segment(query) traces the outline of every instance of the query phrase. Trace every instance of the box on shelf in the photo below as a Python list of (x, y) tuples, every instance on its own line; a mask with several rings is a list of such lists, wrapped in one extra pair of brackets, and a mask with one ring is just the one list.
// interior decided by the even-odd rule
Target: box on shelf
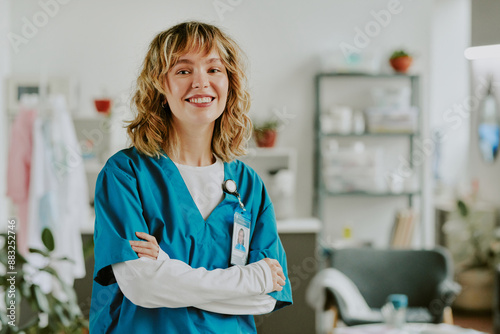
[(351, 148), (341, 148), (325, 150), (323, 160), (323, 175), (326, 189), (330, 192), (336, 193), (341, 192), (354, 192), (358, 191), (365, 192), (381, 192), (385, 190), (385, 185), (383, 171), (384, 171), (383, 148), (366, 149), (358, 144)]
[(415, 107), (403, 108), (381, 107), (370, 107), (365, 110), (368, 130), (371, 133), (412, 133), (416, 132), (418, 120), (418, 109)]

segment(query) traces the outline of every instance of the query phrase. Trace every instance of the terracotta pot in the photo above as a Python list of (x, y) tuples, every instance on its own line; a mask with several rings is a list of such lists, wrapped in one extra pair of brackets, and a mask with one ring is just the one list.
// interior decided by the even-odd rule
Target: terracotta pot
[(266, 130), (262, 131), (260, 130), (256, 130), (258, 131), (254, 131), (254, 136), (258, 147), (265, 147), (269, 148), (270, 147), (274, 147), (277, 135), (277, 131), (275, 130)]
[(95, 99), (94, 102), (96, 109), (99, 113), (109, 113), (109, 112), (111, 108), (111, 99)]
[(479, 268), (477, 269), (469, 269), (458, 274), (457, 277), (457, 281), (462, 287), (462, 291), (457, 297), (453, 306), (464, 310), (479, 311), (487, 311), (491, 310), (493, 306), (494, 284), (494, 271), (487, 268)]
[(412, 63), (412, 57), (408, 56), (401, 56), (403, 57), (399, 57), (392, 59), (390, 59), (390, 64), (395, 71), (398, 72), (402, 73), (406, 73)]

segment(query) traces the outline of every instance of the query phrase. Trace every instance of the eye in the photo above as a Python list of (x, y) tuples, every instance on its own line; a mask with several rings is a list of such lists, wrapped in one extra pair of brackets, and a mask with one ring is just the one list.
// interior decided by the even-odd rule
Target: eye
[(185, 74), (189, 74), (189, 71), (187, 70), (180, 70), (175, 73), (177, 74), (181, 74), (181, 75)]
[(209, 73), (218, 73), (223, 72), (218, 68), (213, 68), (209, 70)]

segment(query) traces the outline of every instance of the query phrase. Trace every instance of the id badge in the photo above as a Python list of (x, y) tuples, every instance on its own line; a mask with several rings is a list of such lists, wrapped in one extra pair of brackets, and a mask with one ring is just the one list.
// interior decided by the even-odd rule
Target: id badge
[(233, 233), (232, 237), (231, 264), (234, 265), (246, 265), (248, 256), (251, 219), (250, 213), (246, 211), (239, 211), (239, 210), (235, 212), (234, 217)]

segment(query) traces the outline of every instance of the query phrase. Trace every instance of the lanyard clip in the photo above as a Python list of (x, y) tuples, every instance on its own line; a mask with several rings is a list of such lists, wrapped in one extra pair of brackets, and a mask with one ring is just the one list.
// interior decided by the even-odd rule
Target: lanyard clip
[(243, 211), (247, 211), (246, 210), (243, 203), (242, 204), (241, 198), (238, 192), (237, 191), (237, 187), (235, 181), (231, 179), (228, 179), (224, 181), (222, 187), (224, 192), (236, 196), (238, 200), (240, 206)]

